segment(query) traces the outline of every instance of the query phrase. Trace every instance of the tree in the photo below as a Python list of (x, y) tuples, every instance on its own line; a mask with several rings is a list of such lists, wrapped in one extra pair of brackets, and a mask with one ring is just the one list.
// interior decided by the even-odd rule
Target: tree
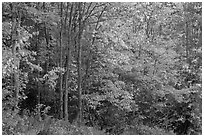
[[(67, 34), (68, 34), (67, 37), (68, 35), (67, 45), (68, 45), (67, 49), (66, 62), (66, 70), (65, 85), (65, 91), (66, 89), (65, 98), (65, 119), (68, 120), (68, 95), (69, 91), (68, 93), (69, 90), (68, 87), (69, 89), (68, 85), (70, 78), (70, 69), (71, 61), (72, 53), (71, 55), (72, 49), (72, 36), (71, 38), (72, 22), (73, 16), (74, 4), (70, 4), (69, 22)], [(67, 16), (68, 14), (68, 6), (69, 6), (67, 2)]]
[[(61, 20), (59, 21), (61, 21), (60, 24), (60, 68), (62, 68), (62, 57), (63, 53), (61, 52), (63, 52), (62, 45), (62, 41), (63, 27), (63, 21), (62, 17), (63, 13), (63, 4), (61, 1), (60, 6), (61, 15), (60, 13)], [(63, 118), (63, 94), (64, 96), (62, 85), (63, 85), (62, 72), (60, 74), (60, 117)]]
[(78, 87), (79, 103), (79, 113), (78, 111), (79, 115), (78, 113), (79, 117), (78, 116), (79, 120), (79, 126), (81, 125), (82, 115), (82, 102), (81, 98), (82, 94), (81, 83), (82, 79), (81, 68), (81, 52), (82, 54), (81, 47), (81, 38), (83, 30), (82, 25), (82, 3), (78, 3), (79, 17), (78, 21), (79, 23), (79, 27), (78, 42)]

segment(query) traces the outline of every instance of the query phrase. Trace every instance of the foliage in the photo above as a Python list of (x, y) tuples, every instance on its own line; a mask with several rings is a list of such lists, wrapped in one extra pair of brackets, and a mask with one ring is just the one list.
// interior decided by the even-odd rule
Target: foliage
[(17, 3), (3, 2), (2, 8), (2, 120), (3, 134), (30, 134), (79, 135), (84, 134), (91, 135), (106, 134), (153, 135), (182, 134), (202, 134), (202, 19), (202, 3), (176, 3), (168, 2), (110, 3), (96, 2), (84, 3), (61, 2), (63, 3), (29, 2)]
[(169, 131), (169, 132), (157, 127), (152, 127), (146, 126), (142, 124), (138, 124), (137, 122), (137, 124), (131, 127), (128, 127), (124, 133), (122, 134), (127, 135), (176, 135), (171, 131)]

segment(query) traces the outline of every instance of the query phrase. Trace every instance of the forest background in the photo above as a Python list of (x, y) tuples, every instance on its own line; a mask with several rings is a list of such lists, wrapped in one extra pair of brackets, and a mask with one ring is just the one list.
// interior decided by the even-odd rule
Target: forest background
[(202, 134), (202, 2), (183, 3), (161, 2), (112, 3), (94, 2), (84, 2), (80, 3), (74, 2), (2, 2), (2, 134), (53, 134), (57, 135), (62, 134), (127, 134), (144, 134), (148, 135), (153, 134)]

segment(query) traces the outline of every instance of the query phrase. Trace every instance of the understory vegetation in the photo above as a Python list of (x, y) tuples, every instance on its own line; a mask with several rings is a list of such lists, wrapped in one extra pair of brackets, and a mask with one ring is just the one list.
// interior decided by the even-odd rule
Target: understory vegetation
[(2, 135), (9, 135), (198, 135), (202, 134), (202, 3), (197, 2), (187, 3), (157, 2), (117, 3), (87, 2), (56, 2), (2, 2)]

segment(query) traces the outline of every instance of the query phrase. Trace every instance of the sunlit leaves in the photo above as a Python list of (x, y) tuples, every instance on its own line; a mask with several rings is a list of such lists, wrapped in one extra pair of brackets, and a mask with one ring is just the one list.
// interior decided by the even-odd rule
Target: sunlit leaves
[(14, 65), (11, 51), (7, 50), (3, 50), (2, 53), (3, 51), (2, 56), (3, 54), (2, 58), (3, 56), (2, 61), (2, 74), (3, 78), (7, 76), (9, 76), (13, 73)]
[(60, 69), (59, 68), (55, 68), (57, 69), (54, 69), (48, 72), (48, 74), (45, 74), (43, 77), (44, 81), (45, 79), (45, 84), (49, 86), (48, 87), (52, 88), (50, 89), (55, 89), (56, 87), (57, 81), (59, 77), (59, 73)]

